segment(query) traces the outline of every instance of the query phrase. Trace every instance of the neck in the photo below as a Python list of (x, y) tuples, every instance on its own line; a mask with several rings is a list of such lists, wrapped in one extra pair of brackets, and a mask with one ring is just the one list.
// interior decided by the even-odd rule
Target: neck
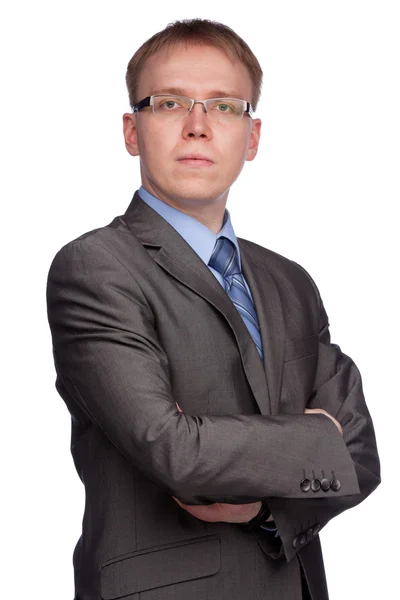
[(214, 234), (218, 234), (223, 225), (224, 216), (228, 192), (216, 199), (187, 199), (176, 196), (168, 195), (163, 194), (161, 190), (157, 190), (146, 182), (143, 186), (148, 192), (160, 200), (197, 220), (211, 230)]
[(223, 225), (223, 221), (225, 208), (225, 205), (218, 207), (206, 205), (200, 205), (187, 202), (175, 202), (167, 201), (168, 204), (197, 220), (211, 230), (214, 234), (218, 234)]

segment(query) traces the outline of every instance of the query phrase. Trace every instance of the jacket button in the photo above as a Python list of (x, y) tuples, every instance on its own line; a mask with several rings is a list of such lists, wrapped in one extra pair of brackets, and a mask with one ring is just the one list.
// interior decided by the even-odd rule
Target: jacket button
[(321, 487), (323, 491), (328, 491), (330, 489), (331, 485), (328, 479), (327, 478), (323, 478), (321, 481)]
[(311, 488), (313, 492), (315, 492), (319, 491), (321, 487), (321, 483), (319, 479), (316, 478), (312, 480), (311, 484)]
[(337, 490), (338, 492), (341, 487), (341, 481), (335, 478), (331, 480), (330, 485), (331, 489), (336, 492)]
[(304, 545), (307, 541), (307, 537), (305, 532), (301, 533), (299, 537), (300, 539), (300, 545)]
[(312, 538), (314, 534), (313, 535), (313, 530), (311, 527), (307, 529), (306, 533), (307, 541), (310, 541)]
[(301, 545), (300, 541), (299, 536), (296, 536), (293, 540), (293, 547), (296, 549), (298, 549)]
[(300, 484), (300, 487), (303, 492), (307, 492), (310, 490), (311, 484), (310, 480), (306, 478), (302, 480)]

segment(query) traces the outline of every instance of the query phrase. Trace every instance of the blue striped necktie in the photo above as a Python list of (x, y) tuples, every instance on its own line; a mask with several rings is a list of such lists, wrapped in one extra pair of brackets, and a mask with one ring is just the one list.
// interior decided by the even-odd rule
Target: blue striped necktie
[(217, 240), (212, 254), (208, 264), (223, 276), (225, 289), (241, 316), (254, 341), (261, 359), (263, 358), (262, 344), (258, 321), (254, 305), (248, 292), (242, 275), (240, 269), (235, 245), (228, 238), (221, 236)]

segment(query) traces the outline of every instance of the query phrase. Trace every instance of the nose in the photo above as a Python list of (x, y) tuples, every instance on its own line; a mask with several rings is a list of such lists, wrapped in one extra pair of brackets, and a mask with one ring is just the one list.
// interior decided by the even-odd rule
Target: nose
[(193, 106), (191, 113), (184, 117), (184, 121), (182, 134), (184, 138), (200, 138), (211, 139), (212, 133), (209, 123), (209, 115), (205, 112), (203, 104), (197, 103)]

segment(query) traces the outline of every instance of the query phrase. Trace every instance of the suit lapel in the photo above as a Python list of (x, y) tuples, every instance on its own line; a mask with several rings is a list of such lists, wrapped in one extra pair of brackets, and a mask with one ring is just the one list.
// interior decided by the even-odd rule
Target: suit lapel
[(240, 250), (242, 271), (252, 294), (258, 318), (262, 340), (264, 365), (269, 392), (272, 415), (279, 413), (279, 402), (283, 370), (285, 341), (285, 328), (282, 305), (277, 287), (273, 278), (268, 270), (265, 257), (261, 257), (255, 250), (251, 242), (238, 238)]
[(264, 351), (264, 366), (261, 361), (254, 343), (240, 315), (225, 291), (205, 264), (173, 227), (155, 211), (144, 202), (136, 192), (124, 216), (124, 220), (130, 229), (146, 248), (155, 261), (172, 276), (213, 305), (227, 321), (235, 336), (246, 375), (261, 414), (276, 414), (278, 410), (278, 399), (280, 376), (279, 362), (281, 363), (283, 342), (275, 339), (276, 335), (283, 336), (283, 322), (278, 293), (272, 279), (261, 266), (257, 260), (253, 262), (254, 253), (246, 241), (242, 240), (240, 244), (243, 272), (253, 295), (259, 321)]

